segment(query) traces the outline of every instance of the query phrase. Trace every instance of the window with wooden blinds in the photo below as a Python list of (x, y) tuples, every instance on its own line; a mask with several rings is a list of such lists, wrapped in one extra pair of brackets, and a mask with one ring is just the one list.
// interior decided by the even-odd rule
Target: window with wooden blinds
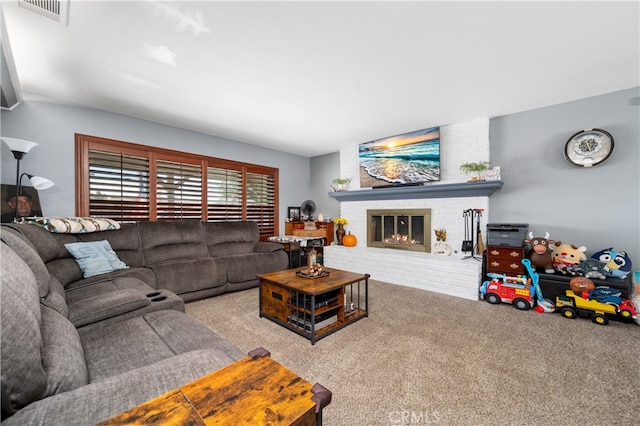
[(275, 228), (276, 222), (275, 207), (275, 181), (274, 177), (266, 174), (247, 172), (246, 177), (246, 196), (247, 220), (259, 222), (260, 234), (268, 236), (277, 234)]
[(202, 169), (200, 165), (189, 164), (181, 162), (158, 160), (156, 167), (156, 194), (157, 220), (202, 219), (203, 192), (202, 187)]
[(233, 170), (216, 167), (209, 167), (207, 170), (207, 220), (213, 222), (242, 220), (243, 214), (243, 194), (242, 171)]
[(109, 218), (122, 222), (149, 220), (149, 206), (150, 202), (149, 185), (149, 162), (148, 158), (96, 150), (89, 150), (88, 174), (89, 184), (89, 216)]
[(76, 199), (76, 211), (78, 216), (92, 216), (112, 218), (121, 222), (168, 220), (236, 221), (244, 220), (257, 221), (262, 238), (278, 234), (278, 169), (125, 142), (76, 134), (76, 185), (78, 189)]

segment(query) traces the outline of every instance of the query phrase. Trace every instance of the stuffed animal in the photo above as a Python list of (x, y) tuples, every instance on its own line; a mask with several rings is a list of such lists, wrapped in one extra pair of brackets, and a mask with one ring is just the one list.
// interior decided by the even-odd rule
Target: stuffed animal
[(582, 261), (577, 265), (570, 268), (578, 274), (586, 278), (597, 278), (602, 280), (606, 279), (605, 268), (603, 264), (597, 260), (589, 258)]
[(590, 258), (595, 259), (604, 264), (605, 272), (606, 275), (612, 277), (620, 278), (624, 279), (631, 272), (632, 266), (631, 260), (624, 251), (617, 252), (610, 248), (601, 250), (593, 254)]
[(585, 251), (588, 249), (584, 246), (578, 247), (572, 244), (564, 244), (560, 241), (555, 241), (555, 247), (552, 251), (551, 254), (555, 271), (564, 275), (576, 275), (576, 272), (570, 268), (577, 265), (582, 261), (586, 259)]
[(548, 239), (550, 235), (547, 231), (544, 237), (534, 237), (532, 232), (529, 232), (529, 239), (524, 240), (524, 242), (530, 244), (531, 249), (527, 255), (528, 260), (529, 259), (534, 270), (543, 269), (545, 273), (554, 273), (553, 260), (549, 251), (554, 243), (556, 241)]

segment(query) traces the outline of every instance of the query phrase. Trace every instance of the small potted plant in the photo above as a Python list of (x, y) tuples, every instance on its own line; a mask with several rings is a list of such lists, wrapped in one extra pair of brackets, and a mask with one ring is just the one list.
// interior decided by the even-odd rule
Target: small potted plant
[(478, 174), (467, 181), (469, 182), (475, 182), (482, 181), (481, 172), (489, 169), (489, 161), (482, 161), (480, 162), (463, 163), (460, 167), (460, 170), (467, 174), (472, 173), (476, 173)]
[(333, 180), (334, 187), (333, 185), (335, 191), (342, 191), (346, 190), (346, 186), (350, 183), (350, 178), (337, 178)]

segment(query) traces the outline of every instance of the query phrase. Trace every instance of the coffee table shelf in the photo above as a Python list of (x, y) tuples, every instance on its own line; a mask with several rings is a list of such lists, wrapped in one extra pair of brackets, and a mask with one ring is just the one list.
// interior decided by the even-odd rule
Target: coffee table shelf
[(369, 274), (359, 274), (335, 269), (325, 268), (330, 274), (324, 277), (312, 279), (301, 277), (296, 274), (300, 269), (294, 269), (260, 275), (260, 316), (275, 322), (310, 340), (313, 345), (318, 340), (356, 321), (368, 316), (368, 282)]

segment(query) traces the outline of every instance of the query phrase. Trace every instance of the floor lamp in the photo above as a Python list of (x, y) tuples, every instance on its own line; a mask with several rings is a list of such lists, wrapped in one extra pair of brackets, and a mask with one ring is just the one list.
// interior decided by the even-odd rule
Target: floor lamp
[(20, 162), (25, 155), (33, 148), (38, 145), (37, 143), (22, 139), (6, 137), (1, 137), (2, 141), (7, 145), (12, 152), (17, 162), (15, 196), (14, 221), (19, 217), (18, 210), (18, 204), (19, 196), (22, 195), (21, 186), (22, 177), (27, 176), (36, 190), (43, 190), (54, 186), (54, 182), (45, 178), (31, 175), (26, 173), (20, 174)]

